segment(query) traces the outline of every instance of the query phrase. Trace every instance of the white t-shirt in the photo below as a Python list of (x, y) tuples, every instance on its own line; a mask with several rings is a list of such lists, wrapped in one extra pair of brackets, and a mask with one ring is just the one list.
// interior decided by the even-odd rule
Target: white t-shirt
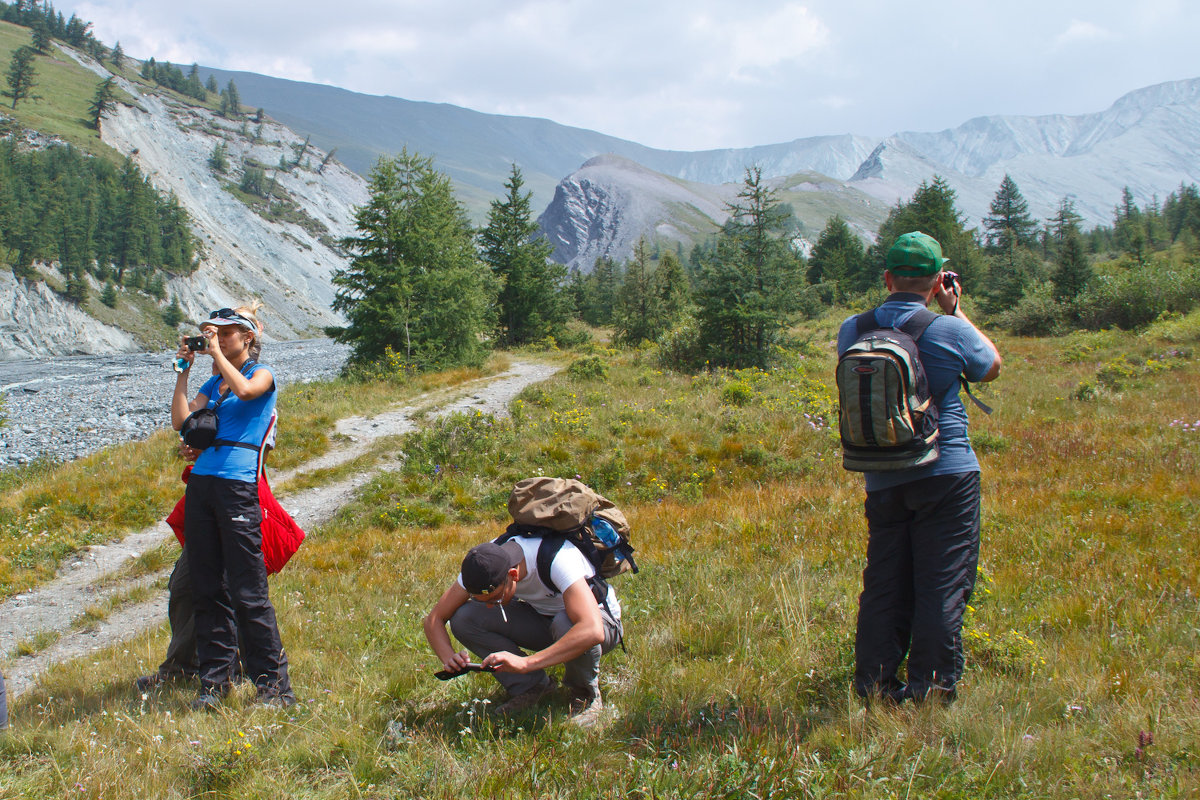
[[(562, 594), (545, 586), (539, 575), (537, 567), (537, 554), (542, 541), (539, 537), (519, 537), (510, 540), (519, 544), (524, 555), (526, 577), (517, 582), (514, 599), (523, 600), (544, 616), (554, 616), (565, 610)], [(565, 541), (551, 562), (550, 575), (552, 583), (564, 590), (579, 580), (585, 580), (595, 575), (595, 570), (585, 556), (571, 542)], [(611, 584), (608, 588), (608, 610), (618, 622), (621, 617), (621, 608)], [(457, 582), (462, 585), (461, 573)]]

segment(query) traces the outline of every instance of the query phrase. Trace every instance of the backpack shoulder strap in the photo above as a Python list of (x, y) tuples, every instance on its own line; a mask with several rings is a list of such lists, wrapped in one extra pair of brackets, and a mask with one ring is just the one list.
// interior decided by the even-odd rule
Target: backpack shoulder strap
[(915, 341), (919, 339), (932, 322), (938, 318), (938, 315), (926, 308), (922, 308), (915, 313), (898, 328), (907, 334)]
[(855, 334), (856, 338), (860, 337), (868, 331), (880, 328), (876, 313), (878, 309), (873, 309), (856, 316), (856, 329)]
[(567, 539), (562, 536), (551, 536), (543, 537), (539, 546), (536, 561), (538, 575), (541, 581), (548, 589), (556, 594), (561, 594), (561, 589), (554, 584), (551, 578), (551, 568), (553, 561)]

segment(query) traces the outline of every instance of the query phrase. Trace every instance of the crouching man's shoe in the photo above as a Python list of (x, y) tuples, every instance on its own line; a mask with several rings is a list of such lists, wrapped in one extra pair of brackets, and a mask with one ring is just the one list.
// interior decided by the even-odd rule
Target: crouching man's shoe
[(603, 719), (606, 711), (604, 703), (598, 691), (590, 688), (579, 690), (573, 689), (571, 693), (569, 722), (577, 727), (585, 729), (597, 726)]
[(494, 714), (504, 716), (509, 716), (525, 710), (537, 705), (543, 698), (557, 687), (557, 679), (547, 676), (546, 680), (540, 685), (519, 694), (511, 696), (508, 700), (497, 707)]

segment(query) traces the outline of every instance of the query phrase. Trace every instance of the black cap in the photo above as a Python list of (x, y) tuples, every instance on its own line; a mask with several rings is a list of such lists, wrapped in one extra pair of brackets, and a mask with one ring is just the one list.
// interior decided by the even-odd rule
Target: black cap
[(504, 547), (491, 541), (474, 547), (468, 552), (462, 563), (461, 575), (464, 588), (472, 595), (488, 594), (505, 584), (509, 570), (518, 563), (521, 556), (520, 546), (509, 547), (516, 543), (508, 542)]

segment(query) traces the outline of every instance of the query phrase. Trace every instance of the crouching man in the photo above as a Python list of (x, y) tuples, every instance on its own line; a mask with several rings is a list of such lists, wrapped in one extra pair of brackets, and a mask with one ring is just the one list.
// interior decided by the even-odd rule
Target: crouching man
[[(456, 652), (445, 627), (448, 622), (455, 637), (479, 658), (508, 692), (508, 700), (499, 706), (496, 713), (511, 714), (533, 706), (555, 688), (555, 681), (544, 670), (559, 663), (565, 666), (563, 682), (570, 695), (572, 721), (584, 727), (595, 723), (603, 707), (598, 684), (599, 659), (621, 640), (620, 607), (613, 589), (596, 577), (594, 567), (570, 541), (518, 536), (502, 544), (491, 542), (473, 547), (464, 558), (458, 579), (447, 589), (423, 623), (429, 645), (448, 671), (459, 672), (470, 662), (466, 651)], [(539, 574), (539, 547), (559, 547), (549, 564), (549, 586)]]

